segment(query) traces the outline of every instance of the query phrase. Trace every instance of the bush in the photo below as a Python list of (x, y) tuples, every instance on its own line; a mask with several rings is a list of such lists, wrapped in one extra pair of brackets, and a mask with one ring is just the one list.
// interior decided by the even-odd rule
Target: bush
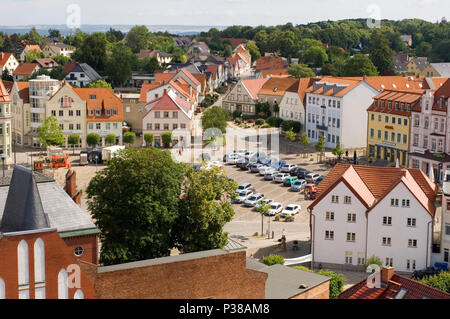
[(260, 127), (262, 128), (270, 128), (272, 127), (268, 124), (264, 124), (264, 125)]
[(285, 222), (293, 222), (294, 221), (294, 217), (292, 216), (288, 216), (285, 218)]
[(136, 134), (133, 132), (125, 132), (123, 136), (123, 143), (131, 145), (132, 143), (133, 145), (136, 139)]
[(371, 256), (371, 257), (366, 260), (365, 266), (366, 270), (368, 266), (373, 264), (378, 265), (381, 269), (383, 266), (383, 264), (380, 258), (374, 255)]
[(280, 216), (276, 215), (278, 216), (275, 216), (274, 221), (278, 221), (276, 222), (280, 221)]
[(267, 123), (272, 127), (281, 127), (284, 121), (282, 119), (274, 117), (271, 117), (267, 119), (266, 123)]
[(283, 265), (284, 263), (285, 262), (283, 257), (279, 255), (270, 255), (263, 258), (263, 263), (268, 266), (270, 266), (274, 265), (279, 264)]
[(235, 117), (237, 118), (234, 118), (234, 122), (239, 125), (243, 124), (242, 123), (242, 121), (239, 117)]
[(442, 272), (436, 275), (430, 276), (427, 277), (419, 281), (424, 284), (448, 293), (450, 293), (450, 272), (446, 271), (448, 272)]
[(292, 129), (294, 133), (299, 134), (302, 128), (302, 126), (300, 122), (292, 121), (284, 121), (281, 126), (283, 131), (287, 131), (286, 132)]
[(100, 138), (99, 134), (95, 133), (89, 133), (86, 138), (86, 141), (89, 146), (93, 146), (94, 147), (98, 145), (99, 145), (100, 139)]
[(263, 119), (257, 119), (255, 122), (256, 125), (260, 126), (265, 124), (265, 120)]
[(149, 146), (153, 144), (154, 138), (154, 134), (150, 133), (145, 133), (144, 135), (144, 139), (147, 146)]
[(163, 133), (161, 137), (162, 139), (162, 143), (163, 143), (165, 147), (169, 147), (172, 142), (173, 142), (172, 133), (170, 132), (167, 132)]
[(337, 299), (340, 293), (342, 292), (346, 282), (346, 278), (341, 275), (331, 271), (322, 270), (318, 270), (320, 271), (317, 271), (317, 274), (323, 275), (331, 278), (330, 281), (330, 294), (329, 298), (332, 299)]

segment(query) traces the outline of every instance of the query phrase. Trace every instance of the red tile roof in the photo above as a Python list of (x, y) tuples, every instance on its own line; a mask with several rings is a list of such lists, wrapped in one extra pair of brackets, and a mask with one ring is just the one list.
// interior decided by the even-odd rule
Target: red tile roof
[(261, 74), (263, 78), (270, 77), (282, 77), (289, 76), (289, 75), (286, 68), (285, 70), (284, 68), (282, 69), (275, 69), (263, 70), (262, 69)]
[(5, 53), (1, 52), (0, 55), (0, 67), (2, 67), (3, 68), (8, 61), (9, 59), (13, 54), (11, 53)]
[(262, 87), (258, 94), (270, 95), (279, 96), (283, 96), (288, 89), (297, 83), (298, 83), (298, 79), (292, 78), (286, 78), (272, 77), (274, 78), (269, 78), (265, 84)]
[[(390, 90), (386, 90), (373, 98), (377, 101), (376, 105), (375, 102), (366, 110), (368, 111), (399, 115), (406, 116), (410, 116), (412, 111), (421, 111), (420, 101), (424, 90), (417, 91), (408, 91)], [(396, 111), (395, 104), (397, 101), (399, 104), (399, 109)], [(393, 103), (389, 110), (388, 103), (389, 101)], [(411, 107), (411, 111), (408, 111), (408, 103)], [(401, 109), (402, 102), (404, 105), (404, 110)], [(384, 107), (381, 107), (382, 101), (384, 101)]]
[(153, 83), (143, 84), (141, 88), (139, 102), (147, 102), (147, 93), (148, 91), (161, 86), (164, 85), (162, 82), (157, 82)]
[(177, 74), (173, 73), (156, 73), (154, 82), (157, 83), (167, 83)]
[[(93, 116), (89, 116), (89, 111), (87, 114), (87, 122), (123, 122), (123, 105), (122, 100), (107, 88), (73, 88), (74, 92), (83, 100), (87, 102), (87, 110), (93, 109), (95, 110), (102, 109), (102, 111), (101, 116), (95, 116), (95, 111)], [(114, 115), (111, 111), (111, 116), (106, 116), (103, 109), (117, 109), (117, 115)], [(90, 97), (95, 96), (95, 99)]]
[(23, 103), (30, 103), (29, 94), (29, 82), (14, 82), (16, 83), (18, 87), (19, 93), (20, 98), (23, 100)]
[(75, 61), (69, 61), (65, 66), (63, 69), (63, 73), (68, 73), (66, 74), (70, 73), (77, 64)]
[[(329, 96), (334, 96), (339, 97), (343, 96), (361, 83), (362, 78), (348, 78), (328, 77), (324, 77), (319, 80), (315, 82), (317, 86), (312, 86), (308, 88), (307, 93), (319, 94)], [(324, 89), (322, 84), (331, 84), (329, 85), (339, 84), (345, 86), (342, 90), (339, 90), (336, 94), (332, 88), (324, 92)]]
[(265, 69), (282, 69), (286, 67), (284, 60), (280, 57), (263, 56), (259, 58), (256, 62), (256, 70), (259, 71)]
[(3, 83), (3, 82), (0, 78), (0, 102), (10, 102), (11, 100), (10, 95), (5, 86)]
[(200, 86), (201, 84), (190, 72), (185, 69), (181, 69), (180, 73), (181, 72), (183, 72), (196, 86)]
[(176, 110), (181, 110), (189, 116), (187, 117), (191, 117), (190, 111), (192, 110), (192, 104), (176, 96), (175, 92), (169, 91), (164, 94), (163, 96), (148, 103), (147, 103), (146, 107), (151, 106), (147, 110), (147, 114), (152, 111), (157, 110), (163, 111)]
[(258, 94), (263, 85), (270, 79), (267, 78), (265, 79), (258, 79), (242, 80), (242, 83), (243, 85), (247, 90), (253, 99), (256, 100), (258, 99)]
[(19, 64), (19, 65), (13, 73), (13, 75), (22, 75), (29, 76), (33, 74), (38, 66), (38, 64), (36, 63), (27, 63), (23, 62)]
[(14, 85), (14, 82), (10, 81), (7, 81), (3, 80), (3, 83), (8, 93), (11, 94), (12, 89)]
[(27, 49), (30, 51), (33, 51), (42, 52), (42, 51), (39, 45), (26, 45), (24, 49), (26, 48)]

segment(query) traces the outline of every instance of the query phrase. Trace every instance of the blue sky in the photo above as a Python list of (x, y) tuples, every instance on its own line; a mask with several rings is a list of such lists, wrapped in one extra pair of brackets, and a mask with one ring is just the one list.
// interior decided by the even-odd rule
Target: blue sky
[(379, 12), (380, 17), (389, 19), (420, 18), (434, 22), (441, 19), (445, 14), (450, 12), (450, 0), (444, 0), (270, 0), (131, 0), (127, 1), (119, 0), (0, 0), (1, 7), (0, 16), (0, 25), (66, 24), (67, 15), (66, 11), (69, 4), (79, 4), (81, 11), (81, 24), (103, 24), (188, 25), (273, 25), (291, 22), (295, 24), (300, 24), (325, 20), (336, 20), (347, 18), (368, 17)]

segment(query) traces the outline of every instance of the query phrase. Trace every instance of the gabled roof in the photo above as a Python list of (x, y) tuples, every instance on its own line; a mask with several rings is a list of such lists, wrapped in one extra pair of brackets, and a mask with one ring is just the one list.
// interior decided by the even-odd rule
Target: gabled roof
[(23, 103), (30, 103), (29, 92), (29, 82), (15, 82), (15, 85), (16, 83), (20, 98), (23, 100)]
[(106, 113), (102, 113), (100, 116), (96, 116), (94, 111), (94, 116), (89, 116), (89, 113), (86, 114), (87, 122), (123, 122), (123, 105), (122, 100), (118, 97), (110, 90), (106, 88), (73, 88), (73, 90), (82, 100), (86, 101), (87, 109), (95, 109), (93, 110), (102, 109), (117, 109), (117, 115), (110, 114), (112, 115), (106, 117)]
[(41, 52), (43, 51), (41, 50), (39, 45), (26, 45), (24, 49), (24, 50), (26, 49), (30, 51), (34, 51)]
[(181, 110), (190, 120), (192, 117), (192, 105), (191, 103), (180, 98), (171, 90), (170, 90), (161, 97), (150, 102), (146, 106), (147, 114), (152, 111), (156, 111), (157, 110), (162, 111)]
[(3, 82), (0, 77), (0, 102), (10, 102), (11, 100), (11, 99), (10, 95)]
[(415, 63), (420, 71), (422, 71), (430, 64), (427, 58), (425, 57), (416, 57), (411, 60), (410, 63), (413, 62)]
[(160, 83), (167, 83), (177, 74), (173, 73), (156, 73), (155, 76), (155, 83), (159, 82)]
[(11, 53), (7, 53), (1, 52), (0, 55), (0, 67), (2, 67), (3, 68), (13, 54)]
[(262, 87), (258, 94), (259, 95), (263, 94), (266, 95), (282, 96), (284, 95), (286, 90), (287, 90), (298, 81), (298, 79), (292, 78), (286, 78), (272, 77), (274, 78), (269, 78), (265, 84)]
[(17, 164), (14, 169), (0, 226), (0, 232), (4, 233), (36, 230), (49, 228), (49, 224), (45, 213), (42, 204), (38, 189), (31, 170)]
[[(399, 115), (406, 116), (410, 116), (412, 111), (421, 111), (420, 101), (424, 90), (419, 90), (416, 92), (412, 91), (386, 90), (373, 98), (378, 102), (372, 104), (367, 110), (368, 111), (378, 112), (382, 113)], [(381, 107), (381, 101), (388, 101), (392, 102), (392, 106), (390, 110), (388, 107), (388, 103), (386, 102), (384, 107)], [(398, 110), (395, 109), (395, 104), (396, 102), (405, 104), (404, 105), (404, 110), (401, 109), (401, 104)], [(407, 105), (410, 104), (411, 106), (411, 111), (408, 111)]]
[(11, 94), (14, 84), (14, 82), (12, 81), (7, 81), (3, 80), (3, 83), (8, 93)]
[(184, 68), (179, 71), (183, 73), (197, 86), (200, 86), (201, 84), (189, 71)]
[(441, 77), (450, 77), (450, 63), (446, 62), (448, 63), (431, 63), (431, 66), (438, 72)]
[(258, 71), (266, 69), (282, 69), (286, 67), (286, 64), (283, 58), (279, 57), (265, 56), (261, 56), (256, 62), (256, 70)]
[(19, 64), (19, 65), (13, 73), (13, 75), (22, 75), (29, 76), (33, 74), (38, 66), (38, 64), (36, 63), (29, 63), (23, 62)]
[(89, 79), (93, 82), (97, 81), (102, 79), (102, 77), (90, 66), (86, 63), (76, 63), (76, 66), (68, 73), (75, 72), (84, 72)]
[(256, 79), (242, 80), (242, 84), (246, 89), (249, 93), (251, 97), (255, 100), (259, 99), (258, 98), (258, 94), (263, 85), (270, 79), (266, 78), (264, 79)]
[(288, 77), (289, 75), (286, 69), (282, 68), (284, 69), (276, 69), (262, 70), (261, 73), (262, 78), (273, 77)]
[(206, 75), (204, 74), (192, 74), (201, 84), (201, 93), (204, 94), (205, 94), (206, 86)]
[(69, 73), (76, 67), (77, 63), (77, 62), (71, 60), (71, 61), (68, 62), (63, 69), (63, 73), (67, 73), (67, 74)]
[(164, 85), (163, 83), (159, 82), (154, 82), (156, 83), (151, 83), (143, 84), (141, 88), (139, 101), (142, 102), (147, 102), (147, 92), (153, 89), (161, 86)]
[[(349, 92), (359, 85), (363, 80), (359, 78), (346, 78), (328, 77), (324, 77), (316, 82), (311, 86), (307, 89), (307, 93), (319, 94), (329, 96), (341, 97)], [(335, 92), (332, 87), (340, 88)]]
[[(422, 172), (417, 169), (406, 169), (387, 167), (379, 167), (344, 164), (337, 164), (328, 174), (318, 186), (318, 197), (308, 208), (313, 209), (325, 195), (329, 193), (333, 188), (343, 180), (352, 190), (356, 190), (363, 203), (367, 203), (370, 211), (372, 209), (399, 184), (403, 183), (423, 206), (432, 217), (435, 213), (435, 208), (434, 204), (437, 191), (437, 186)], [(363, 187), (360, 180), (364, 183), (367, 188)], [(356, 178), (355, 172), (360, 178)], [(348, 173), (351, 167), (351, 174)], [(370, 192), (370, 197), (366, 190)]]
[(58, 67), (59, 65), (58, 63), (51, 58), (40, 58), (42, 59), (37, 59), (32, 62), (39, 64), (41, 67), (45, 68), (54, 67)]

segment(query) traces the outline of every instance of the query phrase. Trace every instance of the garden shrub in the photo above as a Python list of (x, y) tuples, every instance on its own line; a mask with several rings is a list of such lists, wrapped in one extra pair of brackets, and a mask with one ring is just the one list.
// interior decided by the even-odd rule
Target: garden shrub
[(270, 266), (274, 265), (279, 264), (283, 265), (284, 263), (285, 262), (283, 257), (279, 255), (270, 255), (263, 258), (263, 263), (268, 266)]

